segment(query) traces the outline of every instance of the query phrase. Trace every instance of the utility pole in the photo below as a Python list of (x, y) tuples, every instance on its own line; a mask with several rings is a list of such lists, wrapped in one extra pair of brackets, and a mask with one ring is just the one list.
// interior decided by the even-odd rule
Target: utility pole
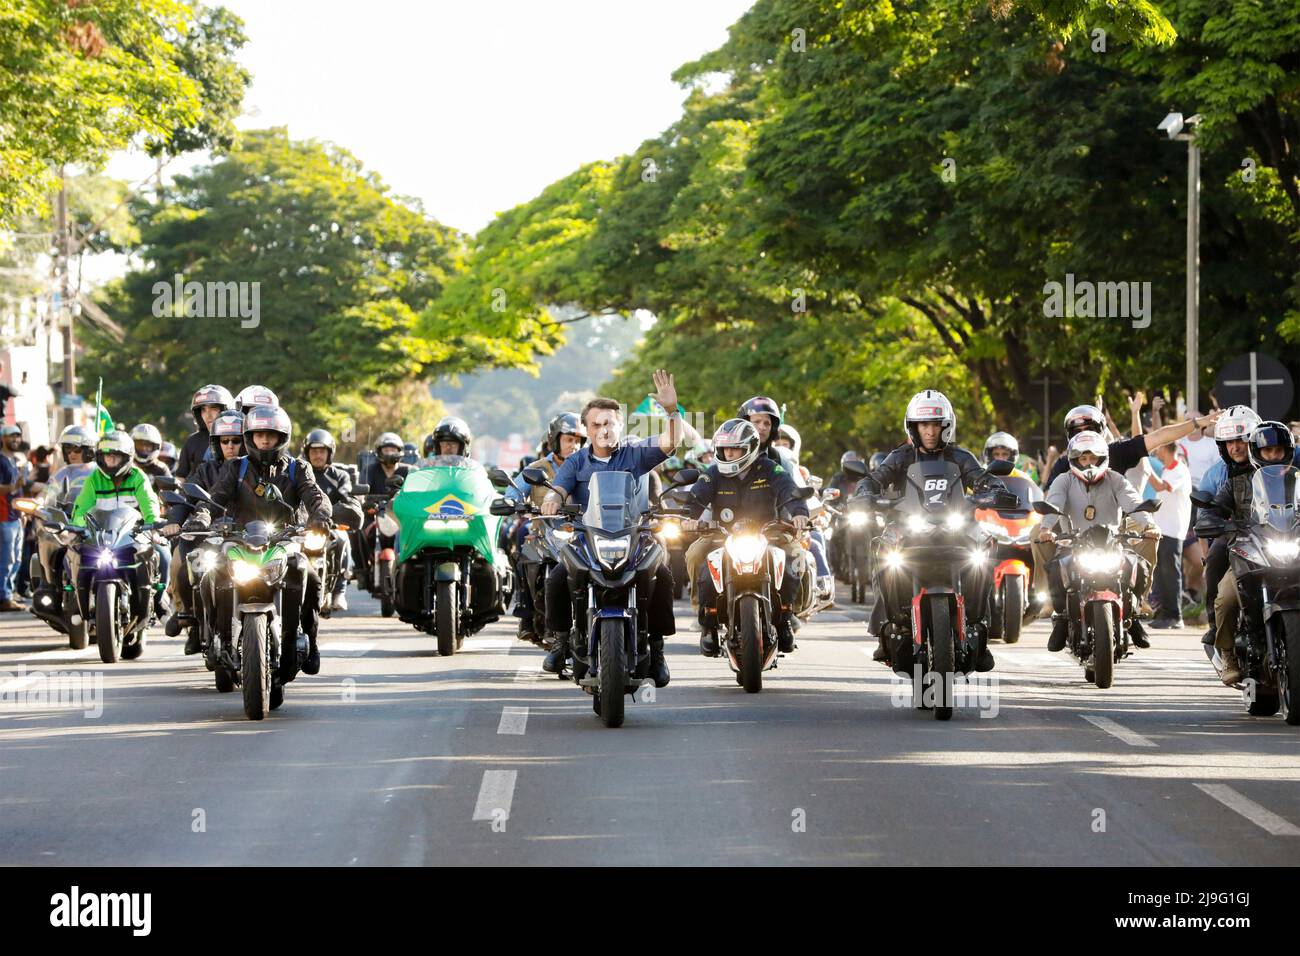
[(1186, 333), (1187, 345), (1185, 394), (1188, 410), (1199, 409), (1198, 382), (1199, 273), (1200, 163), (1200, 149), (1193, 133), (1188, 136), (1187, 232), (1186, 297)]
[[(61, 181), (56, 210), (56, 238), (58, 279), (60, 288), (60, 312), (66, 312), (66, 322), (63, 326), (63, 395), (76, 395), (75, 341), (74, 334), (74, 311), (70, 296), (69, 270), (72, 251), (72, 239), (68, 216), (65, 167), (60, 168)], [(65, 406), (65, 425), (72, 424), (75, 420), (76, 409)]]

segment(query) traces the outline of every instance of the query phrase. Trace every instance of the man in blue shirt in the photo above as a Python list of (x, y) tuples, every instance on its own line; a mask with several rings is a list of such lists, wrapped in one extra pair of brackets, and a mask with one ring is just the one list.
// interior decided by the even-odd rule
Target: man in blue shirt
[[(619, 404), (610, 398), (593, 398), (582, 410), (582, 422), (587, 432), (588, 444), (565, 460), (551, 483), (564, 495), (549, 492), (541, 505), (542, 515), (555, 515), (565, 499), (585, 507), (588, 499), (588, 487), (592, 474), (603, 471), (626, 471), (639, 478), (667, 459), (676, 450), (684, 431), (679, 412), (674, 377), (663, 369), (654, 371), (655, 399), (669, 413), (666, 426), (658, 437), (635, 441), (622, 438), (623, 421)], [(646, 607), (651, 661), (650, 674), (657, 687), (668, 686), (669, 674), (663, 654), (663, 638), (676, 632), (672, 607), (673, 579), (665, 562), (657, 572), (649, 595), (638, 594), (638, 605)], [(542, 668), (551, 673), (560, 673), (570, 653), (569, 637), (573, 624), (573, 592), (565, 566), (559, 564), (549, 573), (546, 585), (547, 626), (555, 640), (554, 649), (547, 655)]]

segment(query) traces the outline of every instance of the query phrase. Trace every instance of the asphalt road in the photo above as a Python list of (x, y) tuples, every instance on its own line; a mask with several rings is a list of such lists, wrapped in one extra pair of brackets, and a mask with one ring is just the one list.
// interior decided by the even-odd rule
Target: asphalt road
[[(767, 675), (762, 694), (745, 695), (722, 661), (700, 658), (686, 605), (679, 604), (679, 634), (668, 643), (672, 685), (629, 706), (624, 728), (607, 730), (593, 714), (588, 695), (540, 671), (542, 652), (513, 638), (513, 619), (488, 627), (451, 659), (437, 657), (433, 639), (378, 613), (374, 602), (352, 591), (353, 609), (322, 624), (323, 672), (290, 684), (284, 707), (259, 724), (244, 719), (238, 694), (219, 695), (198, 659), (181, 656), (181, 640), (154, 636), (143, 659), (106, 666), (24, 613), (0, 617), (0, 864), (109, 865), (836, 864), (1209, 865), (1294, 863), (1300, 835), (1300, 729), (1246, 715), (1239, 694), (1216, 683), (1194, 631), (1153, 632), (1154, 648), (1123, 661), (1108, 691), (1083, 684), (1080, 667), (1045, 650), (1046, 626), (1037, 622), (1015, 646), (994, 645), (998, 668), (948, 723), (911, 708), (886, 668), (871, 662), (858, 607), (825, 612), (800, 632), (798, 650)], [(59, 708), (31, 693), (70, 684), (56, 673), (103, 686), (86, 710)]]

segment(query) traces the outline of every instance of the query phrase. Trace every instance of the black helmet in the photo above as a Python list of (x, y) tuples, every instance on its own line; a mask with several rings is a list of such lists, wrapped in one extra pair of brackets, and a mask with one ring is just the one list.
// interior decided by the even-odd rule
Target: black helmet
[(869, 463), (869, 469), (873, 471), (881, 467), (887, 458), (887, 453), (878, 451), (871, 456)]
[(220, 442), (222, 438), (235, 437), (241, 439), (240, 456), (248, 453), (243, 443), (244, 414), (232, 409), (221, 413), (214, 421), (209, 431), (209, 443), (216, 461), (221, 462), (225, 459), (221, 451)]
[(214, 384), (209, 384), (198, 389), (193, 395), (191, 405), (192, 414), (200, 431), (206, 430), (207, 426), (202, 420), (201, 409), (208, 405), (216, 405), (225, 410), (235, 409), (235, 400), (230, 391), (222, 386)]
[(845, 464), (850, 461), (860, 461), (862, 460), (857, 452), (852, 450), (849, 450), (842, 454), (840, 461), (841, 470)]
[[(380, 435), (375, 444), (374, 450), (379, 461), (389, 464), (395, 464), (402, 459), (404, 443), (400, 436), (393, 432), (385, 432)], [(384, 448), (393, 448), (391, 452), (384, 452)]]
[[(134, 444), (130, 436), (125, 431), (115, 430), (105, 434), (99, 439), (96, 449), (95, 461), (99, 469), (111, 478), (116, 479), (126, 474), (133, 466)], [(124, 456), (122, 461), (116, 468), (110, 468), (105, 461), (106, 453), (116, 453)]]
[(771, 429), (768, 436), (768, 444), (776, 438), (783, 420), (780, 408), (773, 399), (763, 396), (756, 396), (741, 404), (736, 417), (747, 420), (754, 414), (768, 414), (772, 420)]
[[(1250, 462), (1256, 469), (1271, 465), (1291, 465), (1294, 459), (1295, 449), (1295, 442), (1288, 425), (1277, 421), (1263, 421), (1251, 432), (1248, 442), (1248, 451)], [(1263, 459), (1260, 453), (1265, 447), (1282, 446), (1286, 452), (1280, 461), (1273, 462)]]
[(469, 426), (461, 419), (451, 415), (440, 420), (431, 434), (425, 438), (424, 451), (426, 457), (431, 457), (438, 454), (438, 444), (443, 441), (457, 441), (461, 446), (459, 454), (463, 456), (468, 455), (473, 436)]
[(301, 450), (302, 458), (310, 461), (308, 453), (313, 446), (320, 446), (326, 448), (328, 452), (327, 459), (327, 465), (332, 464), (334, 455), (336, 451), (336, 442), (330, 432), (322, 428), (317, 428), (309, 432), (305, 438)]
[(585, 427), (577, 414), (572, 412), (565, 412), (553, 417), (548, 426), (546, 443), (551, 453), (558, 452), (560, 445), (560, 436), (565, 434), (574, 435), (580, 439), (579, 446), (584, 445), (588, 439)]
[[(245, 445), (248, 457), (265, 466), (270, 466), (282, 458), (287, 457), (286, 450), (291, 437), (291, 421), (286, 412), (278, 406), (255, 405), (244, 415), (244, 427)], [(258, 431), (269, 431), (280, 435), (277, 442), (271, 449), (259, 449), (251, 436)]]

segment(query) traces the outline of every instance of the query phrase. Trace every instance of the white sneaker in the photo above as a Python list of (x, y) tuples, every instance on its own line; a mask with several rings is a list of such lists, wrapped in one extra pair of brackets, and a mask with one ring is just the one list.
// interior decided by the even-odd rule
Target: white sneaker
[(339, 592), (332, 596), (332, 610), (337, 611), (346, 611), (348, 608), (345, 592)]

